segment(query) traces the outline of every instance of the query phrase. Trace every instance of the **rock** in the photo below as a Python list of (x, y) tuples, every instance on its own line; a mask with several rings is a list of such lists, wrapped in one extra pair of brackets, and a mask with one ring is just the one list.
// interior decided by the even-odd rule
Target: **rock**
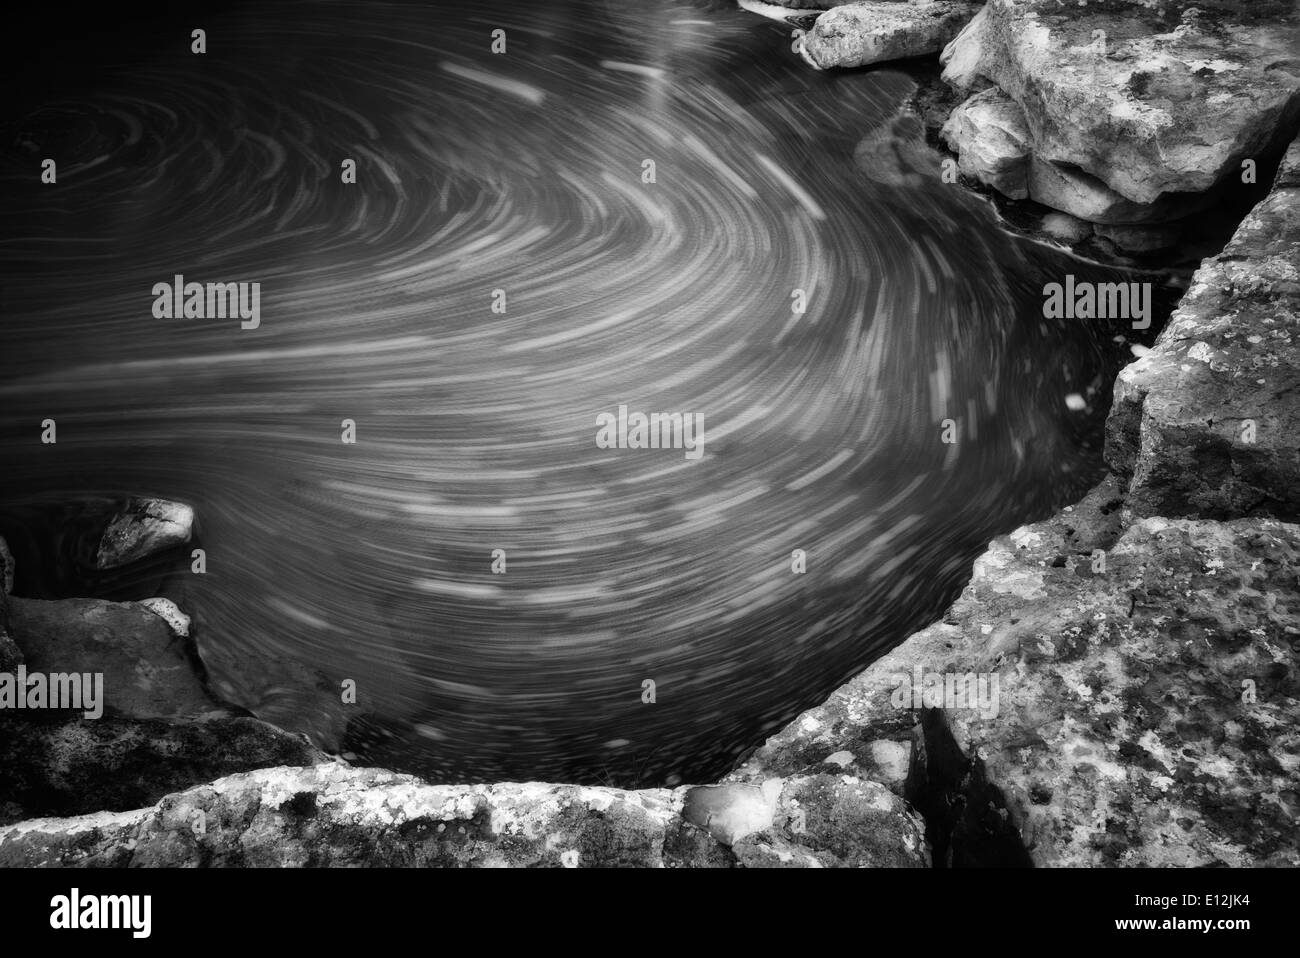
[(775, 838), (779, 843), (809, 849), (826, 865), (838, 867), (929, 867), (930, 860), (923, 820), (904, 800), (880, 784), (848, 775), (818, 774), (788, 779), (780, 793)]
[(989, 19), (987, 5), (979, 10), (975, 15), (940, 53), (940, 62), (943, 67), (942, 79), (959, 92), (966, 94), (976, 93), (994, 87), (994, 83), (981, 73), (981, 61), (985, 51), (985, 32)]
[(869, 675), (864, 671), (839, 688), (821, 705), (808, 710), (774, 735), (726, 777), (723, 781), (757, 783), (779, 776), (792, 777), (801, 774), (838, 773), (878, 782), (903, 797), (912, 761), (913, 743), (916, 733), (916, 714), (896, 709), (890, 704), (893, 671), (910, 672), (911, 665), (892, 658), (892, 652), (876, 662), (878, 669)]
[[(316, 745), (333, 755), (341, 752), (349, 724), (365, 715), (364, 695), (360, 704), (343, 702), (341, 681), (346, 676), (329, 676), (269, 647), (224, 646), (215, 650), (199, 646), (199, 654), (204, 660), (210, 687), (216, 696), (266, 720), (307, 734)], [(231, 679), (240, 676), (238, 684)]]
[(159, 616), (168, 623), (174, 635), (181, 637), (188, 637), (191, 620), (171, 599), (155, 597), (139, 601), (138, 604)]
[[(1036, 865), (1227, 866), (1300, 864), (1294, 777), (1300, 754), (1296, 709), (1300, 686), (1293, 648), (1300, 639), (1300, 528), (1268, 520), (1237, 520), (1230, 523), (1152, 518), (1129, 527), (1106, 555), (1104, 573), (1092, 574), (1092, 563), (1073, 561), (1055, 531), (1043, 529), (1038, 543), (1023, 547), (995, 545), (956, 610), (962, 665), (975, 671), (996, 670), (1002, 675), (1001, 713), (993, 723), (962, 710), (942, 714), (954, 741), (1004, 799), (1006, 813)], [(977, 622), (997, 621), (993, 635), (981, 636)]]
[(117, 568), (190, 541), (194, 517), (193, 509), (185, 504), (158, 499), (132, 499), (109, 524), (100, 542), (96, 559), (96, 567), (102, 570)]
[[(1189, 1), (1154, 4), (1144, 0), (1111, 0), (1104, 4), (1063, 4), (1055, 0), (991, 0), (942, 53), (945, 81), (964, 91), (995, 84), (1021, 106), (1028, 120), (1032, 152), (1040, 161), (1078, 169), (1128, 201), (1148, 205), (1168, 193), (1204, 193), (1239, 169), (1242, 158), (1258, 158), (1293, 136), (1300, 109), (1300, 22), (1290, 4), (1227, 0), (1199, 10)], [(1091, 220), (1077, 209), (1059, 208)]]
[(761, 0), (763, 2), (796, 10), (820, 11), (847, 4), (857, 2), (857, 0)]
[[(546, 784), (430, 785), (412, 776), (329, 763), (303, 768), (274, 768), (235, 774), (168, 796), (147, 809), (29, 820), (0, 829), (0, 866), (261, 866), (676, 867), (883, 866), (926, 867), (929, 862), (920, 819), (899, 797), (877, 784), (842, 775), (808, 776), (756, 786), (734, 785), (711, 791), (686, 788), (636, 790)], [(735, 852), (693, 822), (703, 811), (712, 828), (724, 828)]]
[(8, 594), (13, 592), (15, 570), (15, 560), (4, 537), (0, 535), (0, 583), (2, 583), (4, 593)]
[(922, 189), (931, 183), (940, 167), (940, 156), (926, 141), (923, 123), (918, 116), (904, 110), (869, 130), (855, 146), (854, 161), (858, 169), (875, 182), (896, 189)]
[[(234, 775), (169, 797), (153, 807), (132, 812), (29, 821), (0, 830), (0, 866), (24, 864), (169, 866), (201, 864), (215, 866), (331, 866), (582, 867), (619, 865), (650, 867), (734, 863), (713, 841), (679, 819), (682, 793), (656, 789), (630, 792), (613, 789), (543, 784), (429, 785), (414, 777), (378, 770), (322, 765), (311, 768), (277, 768)], [(198, 835), (191, 826), (201, 815), (207, 828)]]
[(1068, 214), (1058, 212), (1049, 214), (1042, 219), (1041, 227), (1046, 234), (1064, 243), (1071, 245), (1078, 243), (1089, 237), (1093, 232), (1093, 225)]
[(67, 816), (99, 811), (124, 811), (154, 804), (165, 795), (228, 775), (271, 766), (308, 765), (329, 761), (302, 738), (250, 717), (230, 717), (180, 725), (154, 720), (135, 720), (107, 717), (94, 721), (73, 720), (32, 720), (32, 713), (0, 713), (0, 795), (0, 825), (47, 815)]
[(978, 4), (951, 0), (932, 0), (928, 2), (896, 2), (876, 0), (876, 2), (855, 2), (836, 7), (821, 15), (806, 33), (796, 32), (795, 49), (808, 63), (818, 69), (837, 67), (857, 67), (887, 61), (938, 53), (979, 10)]
[(11, 598), (11, 625), (15, 641), (24, 653), (28, 672), (54, 673), (59, 672), (103, 673), (104, 708), (117, 715), (146, 719), (186, 720), (227, 713), (227, 709), (208, 694), (199, 678), (191, 650), (185, 642), (176, 640), (166, 620), (136, 603), (113, 603), (96, 599), (35, 600)]
[[(1125, 866), (1300, 865), (1294, 774), (1300, 763), (1300, 673), (1293, 653), (1300, 642), (1300, 527), (1266, 519), (1215, 521), (1147, 519), (1125, 528), (1118, 483), (1108, 479), (1079, 504), (994, 542), (976, 564), (970, 584), (942, 621), (913, 636), (770, 741), (738, 774), (758, 776), (841, 760), (840, 748), (859, 756), (863, 740), (880, 741), (890, 716), (922, 717), (906, 791), (926, 815), (936, 854), (949, 864), (1121, 865)], [(954, 703), (922, 712), (891, 706), (902, 679), (918, 667), (927, 673), (998, 676), (996, 715)]]
[(1184, 232), (1180, 225), (1113, 225), (1097, 224), (1094, 231), (1097, 237), (1109, 243), (1120, 253), (1150, 253), (1171, 248), (1177, 244)]
[(1009, 198), (1022, 199), (1028, 196), (1027, 178), (1029, 150), (1029, 134), (1023, 114), (1018, 105), (999, 90), (990, 89), (971, 97), (956, 108), (942, 128), (941, 135), (950, 148), (959, 155), (958, 167), (962, 174), (993, 188)]
[(685, 820), (709, 831), (716, 840), (728, 846), (753, 833), (766, 830), (772, 825), (783, 784), (781, 779), (771, 779), (758, 786), (743, 784), (728, 784), (701, 786), (689, 789), (685, 794), (683, 813)]
[(1175, 208), (1168, 199), (1156, 204), (1139, 204), (1125, 198), (1098, 179), (1077, 169), (1045, 161), (1037, 154), (1030, 158), (1027, 168), (1027, 194), (1033, 201), (1090, 222), (1102, 224), (1154, 222), (1188, 210)]
[(1192, 284), (1150, 351), (1120, 372), (1107, 431), (1106, 460), (1128, 482), (1128, 505), (1136, 515), (1227, 517), (1259, 513), (1300, 521), (1300, 297), (1300, 155), (1300, 140), (1288, 152), (1271, 193), (1244, 220), (1222, 254), (1205, 261), (1193, 277)]
[(13, 672), (23, 661), (23, 656), (19, 647), (13, 640), (10, 629), (10, 611), (9, 607), (10, 599), (6, 593), (0, 590), (0, 672)]

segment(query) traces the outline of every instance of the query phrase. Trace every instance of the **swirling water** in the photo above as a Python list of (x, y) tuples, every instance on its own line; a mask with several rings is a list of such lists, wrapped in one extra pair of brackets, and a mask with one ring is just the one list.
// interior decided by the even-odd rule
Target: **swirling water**
[[(165, 586), (195, 617), (196, 644), (214, 687), (232, 702), (365, 761), (452, 780), (507, 778), (674, 782), (718, 774), (740, 753), (943, 609), (986, 541), (1074, 496), (1096, 476), (1110, 378), (1125, 352), (1105, 323), (1042, 319), (1042, 283), (1100, 271), (999, 233), (979, 203), (879, 143), (913, 81), (892, 69), (815, 75), (790, 54), (782, 27), (710, 1), (493, 3), (477, 4), (308, 3), (207, 18), (208, 53), (190, 53), (188, 28), (166, 36), (148, 61), (35, 105), (6, 125), (3, 176), (0, 530), (22, 541), (24, 507), (91, 494), (149, 493), (193, 502), (208, 573), (174, 575)], [(698, 413), (704, 417), (705, 452), (597, 448), (596, 417), (625, 403), (634, 411)], [(154, 318), (152, 286), (179, 273), (192, 282), (261, 282), (261, 321)], [(58, 157), (58, 184), (39, 183), (41, 157)], [(39, 442), (44, 418), (57, 421), (58, 444)], [(941, 443), (942, 420), (956, 420), (959, 442)], [(339, 705), (344, 680), (357, 683), (357, 704)], [(341, 442), (341, 420), (356, 421), (356, 444)], [(1089, 396), (1087, 411), (1066, 409), (1067, 393)], [(356, 160), (357, 183), (342, 183), (341, 163)], [(792, 551), (805, 550), (807, 573), (792, 572)], [(505, 30), (506, 53), (491, 52), (495, 29)]]

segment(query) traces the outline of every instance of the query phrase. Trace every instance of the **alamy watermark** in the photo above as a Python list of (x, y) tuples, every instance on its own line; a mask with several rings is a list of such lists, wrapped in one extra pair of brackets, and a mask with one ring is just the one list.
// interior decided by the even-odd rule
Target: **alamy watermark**
[(68, 895), (54, 896), (51, 900), (50, 928), (57, 930), (105, 929), (130, 929), (135, 939), (149, 938), (151, 934), (151, 895), (131, 895), (81, 894), (79, 888), (73, 887)]
[(15, 673), (0, 672), (0, 709), (40, 709), (81, 710), (86, 719), (99, 719), (103, 713), (103, 673), (28, 673), (25, 665), (19, 664)]
[(1144, 330), (1150, 327), (1152, 312), (1152, 283), (1108, 283), (1076, 282), (1073, 274), (1067, 274), (1064, 283), (1048, 283), (1043, 288), (1044, 301), (1043, 316), (1050, 319), (1112, 319), (1131, 320), (1133, 330)]
[(183, 274), (175, 274), (172, 284), (161, 282), (154, 284), (151, 291), (155, 299), (152, 309), (153, 317), (160, 319), (184, 318), (203, 319), (241, 318), (241, 329), (250, 330), (260, 326), (260, 282), (223, 282), (211, 283), (185, 282)]
[(933, 708), (938, 709), (969, 709), (978, 711), (982, 720), (996, 718), (999, 712), (1000, 689), (998, 673), (971, 673), (927, 672), (919, 665), (914, 667), (912, 676), (901, 673), (891, 676), (894, 687), (890, 700), (893, 707), (899, 709)]
[(685, 449), (685, 459), (698, 460), (703, 456), (705, 443), (703, 413), (629, 413), (627, 405), (619, 405), (617, 415), (605, 411), (596, 415), (596, 446), (602, 449)]

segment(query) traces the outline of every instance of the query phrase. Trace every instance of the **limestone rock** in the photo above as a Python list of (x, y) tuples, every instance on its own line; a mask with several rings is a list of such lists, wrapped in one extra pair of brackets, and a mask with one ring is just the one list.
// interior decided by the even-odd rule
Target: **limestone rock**
[[(1228, 866), (1300, 864), (1294, 772), (1300, 763), (1300, 732), (1296, 732), (1300, 682), (1294, 653), (1300, 642), (1300, 528), (1269, 520), (1238, 520), (1230, 523), (1152, 518), (1129, 527), (1106, 553), (1103, 573), (1067, 546), (1057, 529), (1036, 526), (1031, 539), (994, 544), (952, 614), (960, 631), (953, 644), (964, 668), (1001, 675), (1000, 713), (990, 722), (965, 709), (941, 713), (951, 740), (972, 763), (968, 776), (995, 786), (998, 800), (972, 809), (976, 818), (1003, 815), (1037, 865)], [(970, 822), (954, 821), (954, 851), (959, 853), (960, 830)], [(986, 636), (978, 624), (992, 621), (996, 627)]]
[(166, 620), (136, 603), (114, 603), (96, 599), (39, 600), (10, 598), (12, 634), (23, 651), (28, 672), (56, 673), (60, 672), (103, 673), (104, 708), (127, 717), (177, 721), (227, 713), (227, 709), (208, 694), (199, 678), (191, 651), (185, 642), (174, 637)]
[(728, 784), (699, 786), (688, 790), (684, 797), (683, 817), (689, 822), (707, 830), (721, 843), (730, 846), (748, 835), (765, 830), (772, 825), (783, 783), (781, 779), (771, 779), (758, 786), (743, 784)]
[[(1210, 7), (1190, 2), (1151, 3), (1146, 0), (1111, 0), (1103, 4), (1066, 4), (1051, 0), (991, 0), (943, 52), (944, 79), (962, 91), (996, 85), (1022, 107), (1028, 120), (1033, 154), (1044, 163), (1077, 169), (1129, 201), (1147, 205), (1167, 193), (1203, 193), (1238, 169), (1242, 159), (1258, 157), (1294, 134), (1300, 103), (1300, 23), (1292, 4), (1265, 0), (1225, 0)], [(1091, 219), (1075, 209), (1065, 211)]]
[[(926, 867), (929, 861), (919, 818), (900, 798), (877, 784), (842, 775), (808, 776), (758, 787), (730, 786), (718, 795), (689, 799), (697, 810), (686, 814), (690, 788), (626, 790), (551, 784), (430, 785), (414, 777), (376, 769), (353, 769), (337, 763), (301, 768), (274, 768), (236, 774), (168, 796), (147, 809), (30, 820), (0, 829), (0, 866), (229, 866), (678, 867), (887, 866)], [(733, 852), (692, 821), (701, 805), (748, 806), (731, 821), (740, 825)], [(748, 791), (759, 795), (762, 814), (754, 817)]]
[(1029, 133), (1024, 116), (1018, 105), (999, 90), (990, 89), (973, 96), (958, 106), (942, 128), (941, 135), (950, 148), (959, 155), (958, 166), (961, 173), (1015, 200), (1028, 197), (1027, 177), (1029, 152)]
[(978, 4), (951, 0), (931, 0), (927, 2), (892, 2), (873, 0), (842, 5), (822, 14), (807, 33), (796, 33), (795, 49), (810, 64), (818, 69), (837, 67), (856, 67), (939, 52), (979, 10)]
[(1129, 504), (1136, 515), (1229, 517), (1259, 512), (1294, 521), (1300, 519), (1300, 300), (1300, 162), (1300, 140), (1287, 152), (1273, 192), (1247, 216), (1222, 254), (1205, 261), (1151, 351), (1121, 371), (1115, 386), (1115, 401), (1108, 424), (1106, 459), (1129, 483)]
[[(1109, 478), (1077, 505), (995, 541), (975, 565), (972, 581), (942, 621), (916, 634), (775, 736), (734, 774), (738, 781), (786, 774), (786, 791), (804, 769), (819, 778), (862, 765), (871, 744), (912, 737), (908, 778), (892, 786), (927, 815), (929, 836), (941, 861), (955, 865), (1185, 866), (1300, 865), (1295, 774), (1300, 764), (1300, 667), (1300, 527), (1264, 518), (1231, 521), (1145, 519), (1126, 527), (1120, 485)], [(901, 679), (916, 672), (998, 677), (996, 709), (989, 713), (959, 700), (922, 711), (897, 697)], [(741, 844), (765, 840), (760, 832)]]
[(923, 820), (903, 799), (878, 783), (843, 774), (820, 774), (795, 777), (786, 781), (780, 795), (775, 829), (780, 841), (810, 850), (819, 858), (837, 867), (928, 867), (930, 861)]
[(857, 2), (857, 0), (763, 0), (763, 2), (795, 10), (820, 11), (847, 4)]
[(110, 522), (101, 539), (96, 558), (96, 567), (103, 570), (116, 568), (187, 542), (191, 539), (194, 514), (191, 506), (166, 500), (145, 498), (131, 500)]
[(0, 714), (0, 825), (40, 816), (78, 815), (98, 811), (126, 811), (158, 802), (163, 796), (232, 774), (270, 766), (309, 765), (329, 761), (302, 738), (250, 717), (232, 717), (179, 725), (156, 720), (136, 720), (107, 717), (91, 722), (80, 718), (49, 720), (48, 716), (8, 712)]
[(1094, 228), (1092, 224), (1065, 213), (1057, 212), (1049, 214), (1043, 218), (1041, 226), (1044, 232), (1061, 242), (1072, 245), (1082, 241), (1094, 233)]
[[(153, 807), (132, 812), (27, 821), (0, 831), (0, 865), (126, 865), (154, 867), (201, 864), (216, 866), (433, 866), (478, 867), (527, 866), (578, 867), (622, 865), (649, 867), (732, 863), (730, 856), (716, 857), (717, 844), (680, 820), (681, 791), (651, 790), (628, 792), (613, 789), (541, 784), (429, 785), (414, 777), (378, 770), (322, 765), (310, 768), (277, 768), (235, 775), (168, 797)], [(192, 826), (197, 819), (207, 824), (200, 834)]]
[(168, 623), (174, 635), (188, 638), (191, 620), (170, 598), (154, 597), (142, 600), (138, 604), (159, 616)]
[(1127, 199), (1096, 178), (1076, 168), (1046, 161), (1036, 154), (1029, 159), (1027, 167), (1027, 194), (1034, 201), (1093, 223), (1142, 223), (1156, 221), (1173, 213), (1168, 203), (1144, 205)]

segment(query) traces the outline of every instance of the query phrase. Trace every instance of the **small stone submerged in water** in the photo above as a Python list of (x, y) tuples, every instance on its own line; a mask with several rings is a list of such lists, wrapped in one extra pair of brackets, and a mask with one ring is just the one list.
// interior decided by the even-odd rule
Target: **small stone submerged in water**
[(152, 498), (133, 499), (112, 519), (101, 538), (95, 562), (96, 568), (106, 570), (118, 568), (189, 541), (192, 534), (194, 515), (192, 507), (182, 503)]

